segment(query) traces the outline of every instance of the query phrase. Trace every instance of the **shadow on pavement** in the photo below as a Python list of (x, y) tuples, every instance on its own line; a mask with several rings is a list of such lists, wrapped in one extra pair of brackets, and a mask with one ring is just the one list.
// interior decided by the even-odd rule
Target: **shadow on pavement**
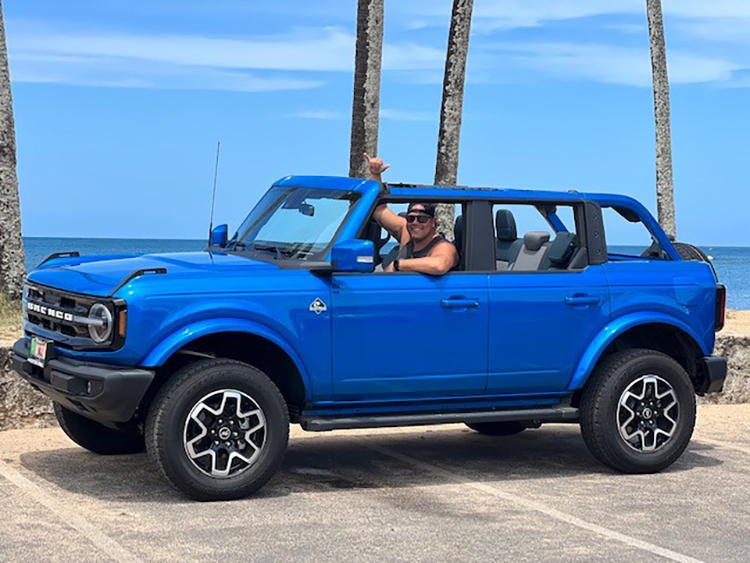
[[(599, 474), (606, 478), (629, 478), (603, 466), (590, 455), (576, 426), (551, 426), (510, 437), (487, 437), (469, 430), (445, 430), (366, 435), (360, 434), (327, 434), (292, 438), (282, 469), (256, 496), (265, 498), (303, 493), (334, 492), (340, 490), (410, 487), (454, 483), (450, 476), (432, 472), (385, 454), (376, 447), (404, 455), (435, 466), (471, 481), (502, 482), (548, 478), (568, 479)], [(125, 456), (98, 456), (77, 447), (22, 454), (19, 458), (23, 467), (63, 490), (104, 500), (127, 502), (149, 502), (178, 503), (191, 502), (169, 486), (149, 463), (145, 454)], [(722, 461), (711, 455), (712, 446), (694, 443), (667, 472), (682, 472), (696, 468), (720, 465)]]

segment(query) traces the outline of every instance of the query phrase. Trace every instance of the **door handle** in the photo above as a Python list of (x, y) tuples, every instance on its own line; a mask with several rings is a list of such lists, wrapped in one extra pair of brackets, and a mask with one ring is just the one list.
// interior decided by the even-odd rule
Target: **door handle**
[(601, 297), (594, 295), (581, 294), (577, 294), (572, 296), (566, 296), (564, 300), (567, 305), (597, 305), (601, 304)]
[(450, 298), (448, 299), (442, 299), (440, 302), (441, 307), (450, 309), (455, 308), (475, 308), (479, 307), (479, 302), (477, 299), (465, 298)]

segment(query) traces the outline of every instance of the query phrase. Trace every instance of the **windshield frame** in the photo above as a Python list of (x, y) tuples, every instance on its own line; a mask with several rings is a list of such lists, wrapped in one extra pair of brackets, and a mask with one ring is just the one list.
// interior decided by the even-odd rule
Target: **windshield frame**
[[(273, 185), (261, 198), (242, 222), (222, 251), (252, 258), (276, 264), (280, 266), (289, 265), (301, 265), (308, 264), (312, 265), (329, 259), (331, 249), (338, 239), (342, 230), (348, 222), (353, 212), (360, 202), (362, 194), (353, 190), (337, 190), (322, 188), (313, 188), (302, 186)], [(278, 241), (259, 241), (267, 245), (275, 245), (281, 246), (275, 253), (271, 250), (262, 250), (254, 248), (252, 243), (242, 243), (239, 232), (263, 200), (274, 189), (289, 192), (285, 200), (296, 190), (305, 190), (313, 192), (319, 192), (323, 195), (330, 194), (330, 199), (349, 200), (348, 210), (339, 223), (329, 242), (321, 250), (312, 252), (306, 256), (298, 255), (287, 256), (283, 254), (283, 245), (278, 245)], [(267, 209), (274, 209), (268, 216), (272, 216), (281, 208), (282, 203), (276, 203)], [(242, 248), (238, 247), (240, 243), (248, 245)], [(250, 225), (246, 230), (250, 231)]]

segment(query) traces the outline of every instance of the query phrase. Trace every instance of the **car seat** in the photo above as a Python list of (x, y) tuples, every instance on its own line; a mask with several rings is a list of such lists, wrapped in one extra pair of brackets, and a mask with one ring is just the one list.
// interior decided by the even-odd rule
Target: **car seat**
[(496, 270), (507, 270), (514, 263), (520, 252), (523, 245), (523, 241), (517, 237), (517, 231), (515, 219), (511, 211), (504, 209), (499, 209), (496, 213), (495, 219), (496, 237)]
[(509, 269), (516, 271), (527, 271), (538, 270), (546, 257), (549, 247), (550, 234), (545, 231), (531, 231), (524, 235), (522, 248), (515, 261)]
[(546, 256), (541, 265), (540, 269), (545, 270), (563, 270), (567, 269), (575, 252), (578, 247), (578, 240), (575, 233), (565, 232), (559, 232), (554, 240), (549, 246)]

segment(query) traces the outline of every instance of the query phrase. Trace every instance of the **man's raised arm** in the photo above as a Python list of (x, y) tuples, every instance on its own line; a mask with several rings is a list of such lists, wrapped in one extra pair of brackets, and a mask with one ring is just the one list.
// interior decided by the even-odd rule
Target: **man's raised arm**
[[(405, 244), (408, 240), (408, 234), (406, 230), (406, 220), (391, 211), (385, 203), (378, 206), (373, 213), (373, 217), (381, 227), (387, 230), (399, 244)], [(384, 164), (381, 158), (371, 157), (365, 153), (364, 157), (368, 164), (371, 179), (382, 183), (382, 173), (386, 171), (390, 166), (390, 164)]]

